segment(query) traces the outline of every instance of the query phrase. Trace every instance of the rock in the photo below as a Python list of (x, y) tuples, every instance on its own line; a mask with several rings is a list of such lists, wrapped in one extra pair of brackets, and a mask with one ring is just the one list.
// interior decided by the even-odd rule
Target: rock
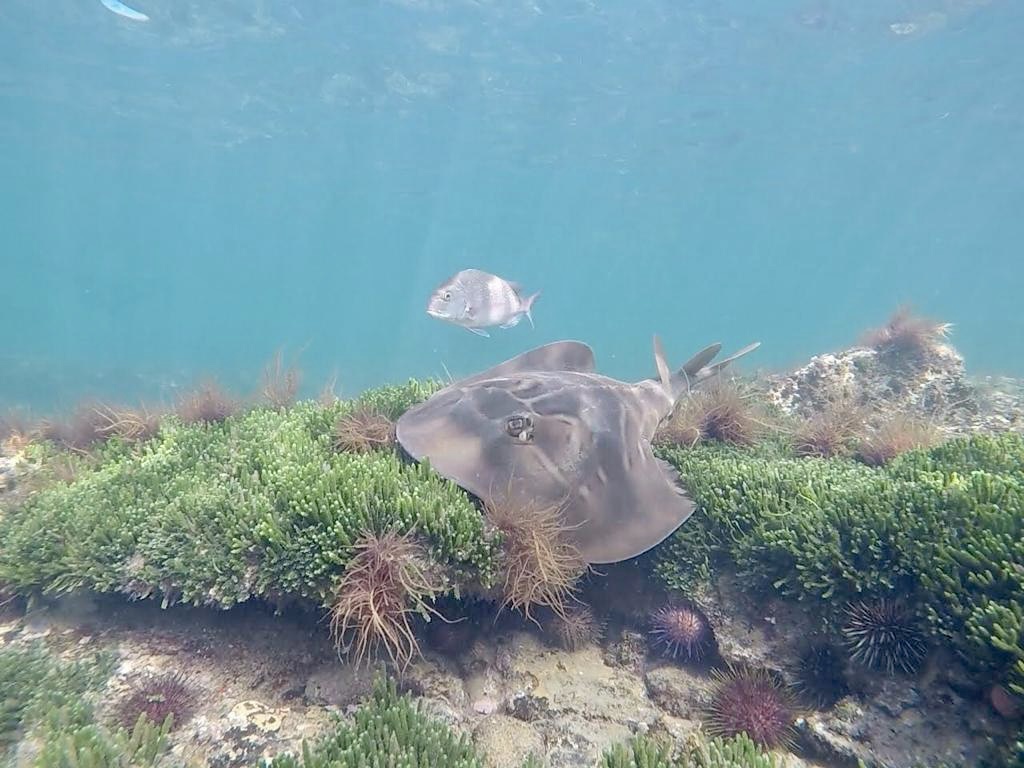
[(281, 728), (283, 713), (271, 709), (259, 701), (251, 700), (245, 700), (237, 703), (228, 714), (227, 718), (230, 728), (235, 728), (247, 730), (251, 727), (256, 733), (265, 734), (277, 732)]
[(530, 757), (543, 758), (545, 753), (544, 739), (537, 731), (522, 721), (505, 715), (498, 714), (483, 719), (473, 731), (473, 738), (477, 747), (485, 756), (485, 764), (490, 768), (519, 768)]
[(14, 457), (0, 456), (0, 494), (13, 490), (16, 484), (18, 457)]
[(808, 417), (825, 410), (831, 402), (848, 401), (884, 415), (903, 413), (935, 418), (952, 430), (963, 431), (976, 422), (980, 409), (974, 389), (966, 377), (963, 357), (948, 344), (936, 344), (916, 357), (906, 358), (864, 347), (854, 347), (838, 353), (826, 353), (814, 357), (805, 365), (787, 374), (769, 377), (766, 382), (766, 394), (769, 401), (786, 413)]
[(619, 640), (609, 643), (603, 653), (604, 662), (611, 666), (617, 666), (638, 674), (642, 673), (647, 649), (646, 639), (641, 633), (628, 629), (623, 631)]
[(829, 712), (812, 714), (796, 724), (808, 752), (829, 765), (856, 767), (859, 759), (869, 768), (913, 768), (918, 765), (963, 764), (976, 766), (988, 749), (989, 740), (982, 732), (981, 724), (970, 725), (981, 713), (977, 707), (950, 706), (948, 700), (940, 704), (935, 697), (922, 695), (904, 680), (887, 680), (878, 699), (855, 700), (851, 697), (842, 700)]
[(884, 680), (878, 691), (872, 698), (872, 703), (880, 711), (893, 718), (900, 718), (921, 705), (921, 697), (916, 687), (903, 680), (891, 678)]
[(533, 722), (546, 716), (549, 710), (547, 698), (537, 697), (523, 691), (517, 691), (508, 702), (508, 710), (511, 716), (526, 722)]
[(468, 699), (472, 708), (475, 713), (487, 715), (492, 714), (503, 708), (502, 700), (504, 696), (505, 682), (500, 672), (495, 667), (474, 664), (464, 680), (465, 695)]
[[(272, 758), (289, 745), (280, 743), (277, 736), (283, 725), (286, 710), (271, 707), (260, 701), (251, 699), (237, 702), (221, 722), (208, 724), (203, 730), (208, 732), (208, 740), (215, 745), (207, 755), (208, 764), (213, 768), (234, 768)], [(179, 744), (176, 751), (186, 745)]]
[[(445, 718), (454, 717), (460, 722), (469, 712), (475, 699), (489, 697), (497, 702), (501, 700), (500, 688), (496, 685), (487, 688), (486, 692), (474, 689), (460, 677), (460, 669), (446, 657), (432, 657), (415, 660), (406, 670), (402, 679), (402, 686), (424, 699), (436, 703), (436, 711), (445, 713)], [(491, 677), (497, 679), (497, 674), (492, 668), (489, 672)], [(481, 668), (474, 664), (474, 669)]]
[(984, 376), (971, 380), (980, 411), (978, 416), (970, 426), (979, 431), (995, 432), (1006, 431), (1024, 431), (1024, 380), (1001, 376)]
[(662, 714), (647, 697), (643, 679), (623, 668), (606, 664), (598, 647), (591, 645), (571, 653), (547, 647), (534, 636), (525, 632), (515, 632), (506, 646), (509, 652), (509, 681), (512, 692), (508, 699), (509, 710), (518, 714), (544, 736), (548, 747), (547, 754), (548, 764), (560, 768), (593, 767), (604, 749), (660, 722)]
[(859, 754), (857, 748), (857, 741), (843, 733), (837, 723), (830, 722), (819, 714), (813, 714), (809, 717), (797, 719), (796, 728), (806, 751), (810, 756), (824, 758), (827, 764), (840, 768), (858, 768)]
[(665, 665), (649, 670), (646, 675), (645, 680), (650, 698), (656, 705), (669, 714), (679, 718), (694, 720), (700, 720), (709, 698), (710, 681), (705, 677), (701, 677), (683, 668), (670, 665)]
[(307, 678), (304, 689), (305, 702), (332, 706), (343, 709), (349, 706), (358, 704), (370, 695), (376, 669), (368, 667), (357, 670), (354, 665), (335, 662), (327, 662), (316, 668)]

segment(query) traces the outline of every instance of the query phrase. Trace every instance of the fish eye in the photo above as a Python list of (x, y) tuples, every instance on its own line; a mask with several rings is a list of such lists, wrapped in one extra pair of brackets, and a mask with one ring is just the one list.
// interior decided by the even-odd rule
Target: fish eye
[(451, 293), (450, 291), (446, 291), (443, 295), (443, 300), (448, 301), (451, 299)]

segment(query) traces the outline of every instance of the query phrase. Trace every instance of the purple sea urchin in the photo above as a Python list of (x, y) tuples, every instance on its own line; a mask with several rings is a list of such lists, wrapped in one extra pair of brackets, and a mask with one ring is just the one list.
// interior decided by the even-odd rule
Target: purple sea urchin
[(890, 675), (898, 669), (906, 673), (913, 673), (926, 654), (926, 642), (911, 613), (901, 604), (891, 599), (883, 599), (870, 603), (860, 602), (847, 608), (848, 619), (843, 628), (846, 643), (854, 660), (868, 667), (884, 669)]
[(728, 737), (744, 732), (754, 741), (763, 747), (790, 746), (793, 738), (793, 722), (796, 712), (792, 694), (787, 686), (774, 676), (763, 670), (748, 670), (738, 671), (730, 667), (726, 672), (715, 670), (716, 686), (708, 712), (708, 731), (713, 734)]
[(810, 644), (799, 655), (795, 689), (807, 700), (820, 708), (829, 708), (849, 692), (842, 661), (831, 643), (818, 641)]
[(154, 725), (161, 726), (169, 715), (173, 717), (173, 727), (178, 727), (191, 718), (198, 704), (199, 691), (189, 676), (179, 672), (169, 672), (156, 675), (148, 675), (142, 679), (126, 697), (120, 700), (115, 709), (114, 716), (117, 723), (130, 731), (144, 714)]
[(707, 617), (696, 605), (687, 602), (665, 606), (655, 612), (651, 618), (650, 638), (654, 646), (663, 646), (664, 653), (674, 658), (682, 657), (691, 661), (699, 661), (711, 650), (715, 642), (713, 630)]

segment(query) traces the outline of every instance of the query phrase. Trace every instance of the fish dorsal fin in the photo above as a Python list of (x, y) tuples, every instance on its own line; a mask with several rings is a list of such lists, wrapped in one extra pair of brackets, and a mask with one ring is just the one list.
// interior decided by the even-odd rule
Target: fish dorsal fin
[(655, 361), (660, 381), (666, 393), (671, 396), (672, 392), (671, 376), (669, 370), (665, 357), (662, 345), (658, 336), (654, 334), (653, 341)]

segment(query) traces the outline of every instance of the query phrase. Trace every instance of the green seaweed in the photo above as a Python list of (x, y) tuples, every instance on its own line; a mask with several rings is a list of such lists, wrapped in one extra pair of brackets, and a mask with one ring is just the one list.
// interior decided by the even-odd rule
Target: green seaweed
[(409, 408), (427, 399), (444, 386), (443, 382), (434, 379), (422, 380), (410, 379), (403, 385), (386, 385), (366, 391), (355, 399), (353, 406), (366, 408), (382, 414), (393, 420), (397, 420)]
[(692, 747), (688, 759), (687, 768), (780, 768), (785, 764), (781, 758), (765, 752), (754, 743), (744, 732), (733, 737), (727, 738), (718, 737), (700, 742)]
[(64, 660), (38, 642), (27, 646), (10, 646), (0, 650), (0, 755), (10, 750), (26, 734), (34, 735), (40, 746), (31, 764), (36, 768), (145, 768), (156, 764), (167, 748), (166, 735), (172, 724), (170, 720), (162, 725), (151, 724), (142, 717), (131, 732), (122, 728), (111, 731), (96, 723), (93, 701), (112, 672), (114, 657), (105, 651), (82, 659)]
[(303, 743), (301, 755), (286, 754), (277, 756), (268, 764), (268, 768), (369, 768), (377, 766), (392, 768), (483, 768), (484, 762), (465, 735), (456, 736), (450, 727), (426, 715), (408, 694), (399, 695), (394, 680), (377, 678), (371, 698), (358, 709), (351, 724), (338, 722), (333, 732), (313, 746)]
[(26, 646), (10, 646), (0, 649), (0, 750), (7, 748), (18, 739), (19, 735), (41, 724), (46, 724), (57, 717), (65, 729), (87, 724), (92, 719), (92, 707), (86, 694), (93, 692), (109, 677), (113, 667), (113, 658), (108, 654), (102, 653), (86, 659), (62, 661), (53, 656), (42, 644), (36, 643)]
[(679, 470), (698, 505), (698, 512), (656, 552), (654, 571), (671, 589), (686, 591), (727, 563), (746, 587), (772, 592), (811, 605), (832, 630), (843, 622), (845, 606), (853, 601), (898, 596), (929, 626), (932, 636), (954, 647), (968, 666), (1007, 680), (1012, 691), (1024, 692), (1024, 436), (1011, 434), (961, 438), (932, 449), (909, 452), (879, 470), (849, 460), (793, 459), (762, 451), (706, 447), (665, 449), (660, 453)]
[(781, 759), (763, 751), (745, 734), (739, 734), (733, 737), (718, 737), (710, 738), (700, 735), (694, 737), (688, 747), (674, 753), (672, 743), (649, 736), (637, 736), (622, 744), (616, 744), (604, 752), (599, 763), (599, 768), (780, 768), (784, 764)]
[(172, 725), (171, 716), (161, 725), (154, 724), (143, 715), (131, 731), (121, 728), (111, 732), (95, 724), (88, 724), (81, 727), (52, 727), (48, 732), (44, 743), (33, 764), (34, 768), (150, 768), (166, 761), (168, 744), (167, 735)]
[(679, 758), (672, 756), (672, 744), (646, 736), (637, 736), (624, 743), (614, 744), (603, 752), (599, 764), (599, 768), (680, 768), (684, 765)]
[[(162, 596), (164, 606), (178, 602), (226, 607), (257, 597), (270, 600), (309, 599), (328, 604), (332, 590), (350, 558), (360, 532), (393, 527), (418, 534), (450, 578), (452, 588), (472, 579), (489, 585), (496, 571), (497, 535), (486, 533), (482, 517), (464, 492), (421, 464), (406, 462), (390, 450), (361, 454), (338, 453), (330, 446), (333, 423), (351, 402), (327, 407), (305, 401), (285, 410), (256, 408), (216, 424), (183, 425), (172, 417), (165, 419), (157, 436), (130, 449), (107, 446), (91, 468), (82, 469), (71, 484), (51, 483), (0, 519), (0, 581), (21, 592), (61, 593), (83, 588), (138, 597)], [(430, 391), (426, 385), (408, 385), (364, 394), (393, 411)]]

